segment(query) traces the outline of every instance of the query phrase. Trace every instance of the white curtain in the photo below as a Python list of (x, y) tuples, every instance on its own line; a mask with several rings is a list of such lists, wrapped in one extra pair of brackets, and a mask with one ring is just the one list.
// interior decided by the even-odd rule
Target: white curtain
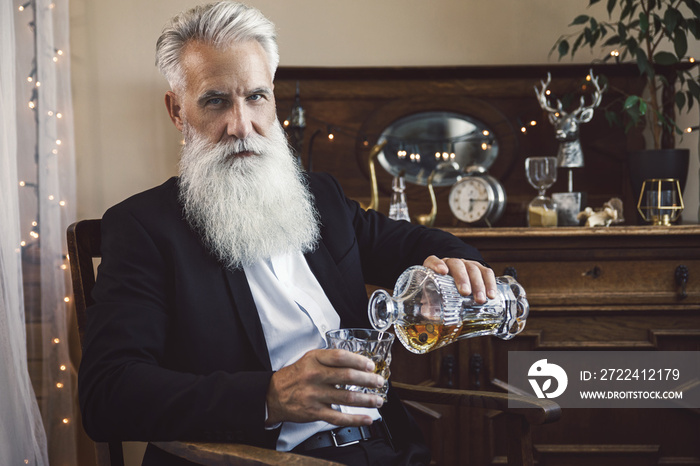
[(70, 358), (68, 331), (71, 303), (65, 241), (65, 228), (75, 218), (75, 168), (70, 84), (68, 0), (2, 0), (0, 8), (0, 67), (2, 79), (0, 96), (0, 395), (0, 464), (77, 465), (77, 433), (80, 425), (75, 406), (75, 371)]

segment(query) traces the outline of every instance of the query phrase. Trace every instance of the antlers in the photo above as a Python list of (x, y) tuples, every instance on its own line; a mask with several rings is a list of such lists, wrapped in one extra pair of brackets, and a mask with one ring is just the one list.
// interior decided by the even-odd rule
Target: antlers
[(587, 111), (591, 111), (600, 105), (602, 99), (602, 95), (608, 86), (601, 87), (599, 83), (599, 77), (594, 76), (591, 68), (589, 72), (590, 80), (595, 88), (591, 105), (585, 107), (585, 97), (581, 95), (579, 108), (568, 114), (563, 111), (563, 106), (560, 100), (557, 99), (557, 108), (553, 108), (550, 104), (547, 95), (549, 86), (551, 82), (551, 73), (548, 73), (546, 82), (541, 81), (542, 86), (541, 91), (536, 85), (534, 88), (541, 108), (557, 117), (561, 116), (582, 114)]

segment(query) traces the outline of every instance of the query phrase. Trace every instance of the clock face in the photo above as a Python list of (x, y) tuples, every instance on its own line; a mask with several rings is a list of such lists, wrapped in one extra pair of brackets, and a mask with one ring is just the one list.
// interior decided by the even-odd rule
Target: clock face
[(479, 177), (468, 177), (461, 180), (455, 184), (450, 192), (449, 199), (449, 205), (454, 215), (460, 220), (469, 223), (477, 222), (485, 218), (492, 207), (494, 198), (491, 188), (483, 178)]

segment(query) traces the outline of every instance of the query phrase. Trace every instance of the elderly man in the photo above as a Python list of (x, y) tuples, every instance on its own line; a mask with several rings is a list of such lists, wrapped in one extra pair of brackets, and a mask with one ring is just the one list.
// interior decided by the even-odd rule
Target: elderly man
[[(366, 282), (390, 288), (404, 268), (418, 263), (454, 277), (464, 294), (474, 293), (480, 303), (495, 294), (495, 278), (476, 250), (444, 232), (391, 220), (346, 198), (337, 182), (330, 175), (302, 173), (293, 158), (276, 115), (273, 80), (278, 58), (274, 25), (255, 9), (225, 1), (195, 8), (172, 18), (157, 42), (157, 64), (172, 88), (164, 98), (170, 118), (185, 137), (179, 176), (110, 208), (103, 217), (102, 261), (93, 295), (97, 304), (88, 309), (88, 325), (79, 381), (80, 398), (85, 428), (94, 440), (199, 440), (240, 442), (329, 459), (348, 464), (422, 464), (429, 461), (418, 430), (392, 391), (385, 407), (378, 396), (336, 389), (339, 383), (379, 388), (384, 382), (369, 359), (346, 351), (325, 349), (324, 331), (341, 327), (368, 327)], [(143, 464), (180, 464), (163, 452), (149, 446)], [(351, 445), (336, 448), (333, 436)]]

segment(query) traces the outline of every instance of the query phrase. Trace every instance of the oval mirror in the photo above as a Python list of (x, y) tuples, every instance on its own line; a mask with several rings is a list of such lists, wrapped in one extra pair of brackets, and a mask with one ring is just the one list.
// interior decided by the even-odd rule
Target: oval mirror
[(476, 166), (488, 169), (494, 162), (498, 154), (498, 142), (493, 131), (482, 122), (472, 117), (456, 113), (431, 111), (418, 113), (400, 118), (385, 128), (378, 139), (378, 143), (387, 142), (382, 152), (377, 155), (377, 159), (384, 169), (393, 176), (398, 176), (402, 171), (406, 181), (415, 184), (426, 185), (431, 172), (435, 171), (433, 186), (450, 186), (459, 179), (465, 167)]

